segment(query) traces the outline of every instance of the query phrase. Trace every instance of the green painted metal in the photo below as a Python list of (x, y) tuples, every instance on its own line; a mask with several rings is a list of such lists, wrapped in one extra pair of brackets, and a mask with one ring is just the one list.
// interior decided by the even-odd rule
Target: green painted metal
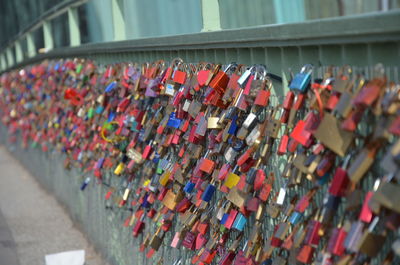
[(7, 65), (9, 69), (10, 67), (14, 66), (15, 60), (14, 62), (14, 58), (13, 49), (11, 48), (7, 48), (6, 51)]
[(125, 22), (124, 15), (125, 17), (124, 10), (124, 6), (122, 0), (111, 0), (112, 2), (112, 13), (114, 32), (114, 40), (125, 40), (126, 38), (125, 26)]
[(47, 50), (52, 50), (54, 47), (54, 42), (52, 30), (52, 26), (51, 21), (45, 21), (43, 24), (43, 29), (44, 41), (45, 47), (43, 47)]
[(113, 41), (114, 39), (114, 32), (112, 12), (112, 4), (110, 0), (97, 0), (95, 1), (90, 1), (85, 4), (87, 15), (88, 30), (89, 38), (93, 43)]
[(4, 54), (0, 54), (0, 67), (2, 71), (6, 70), (7, 68), (7, 64), (6, 59)]
[(202, 31), (205, 32), (210, 31), (221, 30), (220, 17), (220, 13), (219, 2), (216, 0), (202, 0), (202, 14), (203, 26)]
[(33, 33), (28, 33), (26, 37), (27, 47), (27, 53), (28, 57), (32, 57), (36, 55), (37, 51), (36, 49), (36, 45), (34, 41)]
[(15, 52), (16, 62), (19, 63), (23, 61), (24, 57), (23, 51), (22, 48), (21, 43), (20, 41), (16, 41), (15, 44)]
[(304, 0), (288, 0), (286, 1), (274, 0), (273, 3), (274, 10), (276, 15), (276, 24), (287, 23), (300, 22), (305, 20), (305, 11)]
[[(127, 39), (132, 39), (148, 37), (174, 35), (200, 32), (203, 26), (201, 11), (201, 1), (173, 0), (175, 1), (155, 0), (148, 0), (144, 1), (140, 0), (123, 0), (124, 10), (130, 13), (125, 18), (125, 27)], [(89, 24), (89, 28), (95, 28), (96, 25)]]
[(70, 46), (77, 46), (81, 44), (81, 40), (79, 24), (79, 19), (77, 9), (76, 7), (72, 8), (69, 8), (68, 11), (68, 22), (69, 28), (70, 42)]
[(153, 38), (146, 38), (117, 42), (89, 44), (69, 48), (57, 49), (45, 55), (39, 55), (23, 62), (26, 64), (46, 58), (84, 57), (94, 59), (103, 63), (110, 63), (120, 61), (135, 61), (140, 62), (163, 59), (168, 61), (178, 56), (189, 62), (208, 61), (227, 63), (235, 61), (247, 64), (260, 63), (266, 64), (271, 72), (278, 73), (289, 70), (298, 71), (304, 63), (312, 63), (317, 66), (338, 65), (349, 64), (360, 67), (369, 66), (381, 62), (390, 68), (390, 75), (394, 76), (400, 61), (400, 11), (395, 10), (384, 13), (366, 14), (348, 17), (334, 18), (290, 24), (261, 26), (243, 29), (229, 30)]

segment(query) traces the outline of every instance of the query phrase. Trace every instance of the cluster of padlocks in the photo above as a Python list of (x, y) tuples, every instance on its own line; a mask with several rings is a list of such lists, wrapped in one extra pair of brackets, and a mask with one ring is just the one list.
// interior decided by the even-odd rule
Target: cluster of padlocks
[[(163, 61), (141, 64), (125, 63), (103, 66), (87, 60), (46, 61), (1, 75), (0, 95), (1, 120), (8, 128), (10, 140), (30, 148), (41, 148), (43, 152), (58, 151), (66, 154), (65, 168), (80, 167), (84, 175), (81, 190), (95, 182), (111, 186), (105, 196), (108, 207), (127, 209), (125, 226), (130, 227), (147, 258), (152, 258), (161, 246), (190, 250), (192, 264), (321, 264), (389, 264), (399, 260), (400, 250), (400, 170), (400, 132), (400, 86), (387, 80), (380, 66), (370, 78), (346, 65), (338, 69), (326, 68), (322, 78), (312, 78), (313, 67), (308, 65), (288, 79), (269, 73), (264, 65), (246, 66), (234, 63), (225, 66), (209, 63), (192, 64), (176, 59), (167, 64)], [(120, 180), (118, 185), (111, 185), (110, 178)], [(282, 87), (281, 97), (277, 96), (276, 86)], [(154, 264), (163, 262), (155, 256)]]

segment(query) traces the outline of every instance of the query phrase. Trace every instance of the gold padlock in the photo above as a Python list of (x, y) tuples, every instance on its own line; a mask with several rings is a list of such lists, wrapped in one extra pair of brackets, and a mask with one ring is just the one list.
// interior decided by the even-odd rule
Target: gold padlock
[(344, 156), (353, 140), (353, 133), (341, 129), (341, 125), (339, 121), (330, 113), (325, 113), (323, 118), (318, 128), (314, 134), (315, 137), (320, 141), (327, 147), (340, 156)]

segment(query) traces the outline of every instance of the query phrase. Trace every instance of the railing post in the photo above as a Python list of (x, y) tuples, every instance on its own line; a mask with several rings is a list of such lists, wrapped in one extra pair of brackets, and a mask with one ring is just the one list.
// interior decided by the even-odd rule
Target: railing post
[(34, 41), (33, 36), (31, 32), (28, 32), (26, 38), (27, 43), (27, 47), (28, 57), (32, 57), (36, 55), (37, 51), (36, 50), (36, 46)]
[(45, 47), (44, 47), (48, 52), (48, 50), (52, 50), (54, 47), (54, 42), (52, 32), (52, 28), (51, 21), (45, 21), (43, 24), (44, 43)]
[(23, 61), (24, 56), (23, 54), (22, 47), (20, 41), (21, 40), (17, 40), (15, 43), (15, 48), (16, 62), (18, 63), (22, 61)]
[(202, 32), (211, 31), (221, 30), (220, 14), (219, 1), (217, 0), (202, 0), (201, 5), (202, 3), (202, 11), (203, 27)]
[(79, 25), (79, 19), (77, 9), (76, 7), (72, 8), (69, 8), (68, 11), (68, 20), (69, 28), (70, 42), (70, 46), (77, 46), (81, 44), (80, 32)]
[(7, 69), (7, 66), (6, 59), (3, 53), (1, 55), (0, 53), (0, 58), (1, 70), (3, 71)]
[(12, 51), (12, 50), (9, 46), (9, 49), (8, 47), (6, 51), (7, 57), (7, 67), (10, 67), (14, 65), (14, 57)]
[(276, 23), (280, 24), (282, 23), (297, 22), (304, 21), (305, 19), (305, 5), (304, 0), (289, 0), (285, 1), (275, 0), (273, 1), (274, 5), (274, 9), (276, 17)]
[(123, 3), (119, 0), (111, 0), (112, 2), (112, 12), (113, 24), (114, 36), (114, 40), (125, 40), (126, 38), (125, 22), (123, 8)]

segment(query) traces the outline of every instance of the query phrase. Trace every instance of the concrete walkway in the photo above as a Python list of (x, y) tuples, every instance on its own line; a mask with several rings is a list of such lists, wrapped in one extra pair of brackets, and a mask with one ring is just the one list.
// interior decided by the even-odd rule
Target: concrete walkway
[(4, 147), (0, 146), (0, 265), (41, 265), (45, 264), (44, 255), (73, 250), (84, 249), (86, 252), (86, 265), (108, 265), (99, 255), (88, 242), (80, 231), (76, 228), (68, 215), (63, 208), (59, 205), (54, 197), (41, 188), (33, 177), (8, 153)]

